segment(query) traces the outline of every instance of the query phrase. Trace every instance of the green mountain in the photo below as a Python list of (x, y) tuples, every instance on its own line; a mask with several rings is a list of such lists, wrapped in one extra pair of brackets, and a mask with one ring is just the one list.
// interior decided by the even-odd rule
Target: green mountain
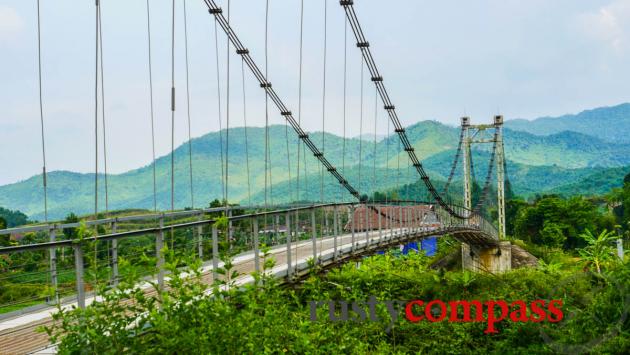
[[(252, 195), (265, 188), (264, 128), (247, 128), (249, 154), (245, 154), (245, 128), (232, 128), (229, 132), (230, 147), (228, 158), (229, 191), (228, 195), (229, 201), (246, 201), (248, 196), (248, 164)], [(193, 190), (196, 207), (205, 206), (213, 199), (222, 197), (221, 138), (219, 132), (213, 132), (192, 140)], [(94, 174), (85, 174), (63, 171), (52, 171), (48, 175), (49, 218), (61, 218), (71, 211), (80, 214), (94, 212)], [(123, 173), (108, 175), (108, 208), (112, 210), (132, 207), (153, 209), (153, 164)], [(294, 132), (282, 125), (270, 126), (270, 159), (271, 183), (276, 184), (289, 179), (290, 173), (297, 174), (297, 138)], [(0, 206), (22, 211), (34, 219), (43, 219), (43, 194), (40, 174), (22, 181), (0, 187)], [(188, 155), (188, 144), (184, 143), (174, 151), (175, 169), (175, 185), (174, 204), (176, 209), (191, 206), (190, 189), (190, 173)], [(170, 209), (171, 191), (170, 154), (155, 160), (157, 209)], [(337, 166), (343, 167), (343, 138), (325, 133), (325, 155)], [(373, 150), (373, 143), (347, 138), (345, 146), (348, 166), (353, 165), (361, 147), (363, 154)], [(302, 146), (300, 164), (301, 175), (305, 171), (310, 174), (318, 173), (320, 166), (311, 153), (305, 154)], [(105, 210), (105, 178), (99, 173), (99, 211)], [(322, 133), (313, 133), (311, 137), (317, 146), (322, 147)], [(291, 170), (288, 169), (287, 154), (287, 136), (290, 153)], [(225, 144), (225, 130), (223, 139)]]
[[(609, 168), (630, 165), (630, 145), (610, 143), (574, 132), (564, 132), (548, 136), (541, 136), (505, 129), (505, 145), (509, 176), (516, 192), (525, 195), (555, 189), (586, 179), (592, 174)], [(321, 132), (313, 132), (310, 137), (335, 167), (363, 194), (375, 189), (382, 190), (417, 180), (417, 174), (413, 168), (409, 169), (406, 152), (401, 152), (397, 135), (393, 135), (376, 142), (356, 139), (345, 139), (329, 133), (324, 134), (324, 146)], [(270, 162), (271, 172), (268, 184), (267, 201), (276, 203), (296, 200), (320, 200), (321, 180), (321, 166), (308, 150), (305, 155), (302, 145), (299, 160), (297, 155), (298, 140), (294, 132), (282, 125), (270, 126)], [(250, 127), (247, 131), (248, 143), (246, 152), (244, 127), (229, 129), (228, 179), (229, 183), (228, 199), (232, 202), (251, 203), (265, 203), (265, 187), (264, 128)], [(449, 174), (459, 135), (459, 128), (444, 125), (434, 121), (422, 121), (407, 128), (408, 138), (438, 187)], [(210, 200), (223, 197), (220, 132), (212, 132), (192, 140), (194, 207), (206, 206)], [(71, 211), (80, 214), (94, 212), (94, 174), (82, 174), (64, 171), (55, 171), (48, 174), (49, 214), (51, 219), (61, 218)], [(153, 165), (118, 174), (108, 175), (108, 206), (110, 210), (129, 208), (153, 208)], [(43, 219), (42, 179), (40, 175), (12, 184), (0, 186), (0, 206), (22, 211), (34, 219)], [(191, 207), (188, 144), (184, 143), (174, 151), (175, 169), (175, 208)], [(158, 209), (170, 209), (170, 154), (156, 159), (156, 196)], [(351, 198), (328, 173), (324, 171), (325, 201)], [(478, 180), (485, 178), (489, 154), (487, 145), (474, 151), (474, 158)], [(99, 211), (105, 210), (104, 176), (99, 174)], [(298, 161), (300, 165), (300, 197), (296, 194)], [(459, 179), (461, 175), (461, 164), (454, 178)], [(226, 132), (222, 131), (224, 141)], [(287, 162), (287, 144), (289, 151)]]
[(565, 131), (545, 136), (539, 136), (517, 131), (505, 129), (505, 151), (508, 158), (520, 163), (530, 165), (555, 165), (567, 168), (598, 167), (609, 167), (630, 165), (630, 144), (615, 143), (609, 143), (594, 137), (580, 133)]
[(582, 178), (553, 188), (546, 192), (559, 194), (569, 196), (578, 194), (589, 195), (602, 195), (608, 193), (613, 188), (623, 186), (623, 179), (630, 171), (630, 167), (622, 167), (620, 168), (606, 168), (598, 169)]
[(544, 117), (533, 120), (517, 119), (505, 121), (505, 126), (511, 129), (539, 135), (548, 135), (568, 131), (581, 133), (600, 138), (602, 140), (614, 143), (630, 143), (630, 103), (625, 103), (615, 106), (598, 108), (584, 111), (574, 115), (566, 115), (559, 117)]

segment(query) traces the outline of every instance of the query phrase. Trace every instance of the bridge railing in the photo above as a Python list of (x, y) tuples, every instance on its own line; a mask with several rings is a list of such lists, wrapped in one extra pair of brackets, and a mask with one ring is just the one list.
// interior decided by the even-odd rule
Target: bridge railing
[[(51, 224), (8, 229), (0, 231), (0, 235), (19, 235), (23, 238), (15, 246), (0, 247), (0, 315), (27, 308), (31, 310), (59, 302), (65, 303), (76, 301), (80, 307), (85, 304), (86, 294), (93, 292), (98, 285), (114, 286), (124, 275), (118, 263), (123, 258), (138, 268), (142, 277), (157, 277), (158, 284), (163, 284), (164, 255), (158, 251), (166, 248), (180, 255), (193, 255), (211, 263), (215, 271), (219, 264), (219, 249), (234, 253), (256, 250), (264, 243), (271, 246), (290, 245), (311, 236), (315, 239), (332, 233), (332, 210), (351, 209), (352, 203), (335, 204), (306, 205), (271, 211), (253, 207), (254, 213), (247, 207), (237, 206), (229, 208), (226, 228), (217, 225), (218, 219), (210, 217), (208, 213), (225, 211), (224, 207), (211, 209), (150, 214), (84, 221), (79, 223)], [(339, 211), (337, 218), (337, 232), (347, 221), (346, 214)], [(241, 215), (231, 215), (231, 210), (241, 210)], [(92, 235), (95, 229), (99, 235)]]
[[(206, 213), (223, 211), (223, 208), (116, 218), (68, 224), (53, 224), (24, 236), (35, 240), (0, 249), (0, 320), (3, 313), (32, 312), (51, 304), (76, 302), (82, 308), (99, 287), (113, 287), (128, 274), (121, 264), (122, 259), (143, 277), (156, 280), (160, 288), (164, 283), (165, 249), (176, 255), (200, 258), (205, 263), (209, 281), (216, 278), (223, 254), (234, 254), (240, 263), (241, 274), (261, 269), (260, 250), (266, 244), (283, 268), (284, 275), (292, 275), (308, 257), (321, 262), (324, 256), (335, 258), (342, 254), (387, 242), (393, 238), (436, 229), (435, 222), (440, 221), (445, 226), (454, 226), (457, 222), (438, 206), (422, 204), (420, 209), (410, 201), (395, 201), (388, 203), (348, 203), (309, 205), (278, 210), (250, 212), (244, 207), (237, 207), (243, 214), (218, 219), (208, 217)], [(423, 213), (429, 208), (435, 208), (435, 218)], [(92, 227), (102, 228), (97, 235), (91, 235)], [(479, 221), (480, 228), (487, 228), (484, 220)]]
[(435, 205), (435, 211), (440, 221), (444, 226), (464, 228), (479, 230), (493, 238), (498, 240), (498, 231), (493, 223), (485, 218), (479, 213), (468, 210), (460, 206), (455, 206), (451, 207), (460, 215), (465, 216), (470, 216), (469, 218), (465, 219), (454, 217), (439, 205)]
[[(211, 213), (230, 212), (236, 210), (260, 210), (265, 207), (259, 205), (249, 206), (230, 205), (226, 207), (219, 207), (200, 209), (192, 209), (154, 213), (146, 213), (134, 215), (95, 219), (86, 219), (82, 221), (86, 226), (108, 226), (114, 223), (118, 223), (144, 221), (155, 221), (161, 218), (166, 218), (164, 219), (198, 216)], [(81, 222), (64, 223), (55, 222), (50, 223), (30, 225), (12, 228), (0, 229), (0, 235), (11, 235), (36, 232), (42, 231), (47, 232), (51, 230), (61, 230), (69, 228), (75, 228), (80, 226)], [(312, 204), (292, 204), (291, 208), (300, 207), (305, 207), (312, 206)], [(281, 205), (277, 207), (289, 207)]]

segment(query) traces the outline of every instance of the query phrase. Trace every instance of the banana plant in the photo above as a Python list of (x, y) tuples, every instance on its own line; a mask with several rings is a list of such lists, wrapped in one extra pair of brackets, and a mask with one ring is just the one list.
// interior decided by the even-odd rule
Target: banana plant
[(593, 235), (590, 230), (586, 229), (585, 232), (578, 235), (588, 243), (586, 247), (579, 250), (579, 254), (588, 265), (594, 266), (598, 274), (601, 274), (602, 268), (604, 265), (615, 260), (613, 243), (617, 239), (617, 235), (613, 231), (609, 231), (605, 229), (597, 236)]

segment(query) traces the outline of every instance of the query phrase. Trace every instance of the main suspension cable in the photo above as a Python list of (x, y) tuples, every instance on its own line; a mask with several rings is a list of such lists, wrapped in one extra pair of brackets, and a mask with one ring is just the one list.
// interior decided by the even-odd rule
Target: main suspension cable
[(45, 135), (44, 118), (43, 109), (42, 86), (42, 71), (41, 48), (41, 27), (40, 4), (40, 0), (37, 0), (37, 28), (38, 50), (38, 76), (39, 98), (40, 120), (42, 155), (42, 175), (44, 207), (44, 221), (48, 223), (48, 209), (47, 186), (46, 152), (45, 145)]
[(153, 189), (154, 212), (157, 212), (157, 189), (156, 174), (155, 141), (154, 116), (153, 93), (152, 65), (151, 38), (150, 13), (150, 9), (149, 0), (146, 0), (147, 20), (147, 30), (148, 52), (149, 81), (150, 105), (151, 136), (152, 144)]
[(324, 155), (311, 140), (308, 135), (297, 122), (290, 110), (284, 104), (266, 77), (249, 54), (249, 50), (244, 47), (242, 43), (233, 30), (227, 23), (222, 13), (222, 9), (216, 5), (215, 0), (204, 0), (209, 9), (209, 11), (215, 18), (225, 32), (229, 37), (238, 54), (242, 55), (255, 78), (266, 93), (266, 97), (271, 99), (280, 112), (291, 125), (298, 136), (309, 149), (320, 163), (324, 165), (331, 175), (335, 177), (339, 183), (343, 185), (347, 191), (357, 198), (359, 198), (359, 194), (338, 171), (324, 156)]
[(402, 144), (417, 171), (434, 200), (441, 206), (451, 215), (457, 218), (464, 219), (473, 216), (466, 213), (462, 214), (455, 211), (442, 197), (435, 188), (415, 153), (415, 151), (411, 144), (399, 119), (385, 87), (383, 83), (383, 79), (379, 72), (372, 55), (369, 46), (354, 10), (353, 4), (353, 0), (341, 0), (340, 3), (353, 30), (357, 43), (357, 47), (361, 50), (362, 56), (370, 72), (373, 81), (378, 90), (386, 111), (387, 111)]

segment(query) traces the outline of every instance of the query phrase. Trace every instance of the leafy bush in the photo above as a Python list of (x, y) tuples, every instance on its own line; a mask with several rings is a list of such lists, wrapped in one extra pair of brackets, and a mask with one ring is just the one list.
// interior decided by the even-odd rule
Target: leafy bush
[[(151, 293), (136, 286), (132, 271), (127, 273), (118, 290), (103, 293), (104, 300), (83, 310), (61, 311), (55, 316), (57, 323), (47, 329), (53, 342), (59, 341), (59, 353), (194, 353), (200, 350), (205, 353), (434, 353), (551, 353), (565, 349), (598, 353), (627, 353), (630, 349), (630, 325), (624, 316), (629, 305), (625, 301), (630, 292), (630, 265), (621, 264), (600, 275), (582, 271), (580, 267), (566, 267), (553, 270), (519, 269), (501, 275), (473, 274), (469, 272), (428, 270), (430, 259), (420, 254), (395, 257), (389, 254), (363, 259), (359, 265), (349, 263), (324, 275), (311, 274), (304, 282), (281, 288), (266, 272), (254, 274), (255, 282), (247, 286), (226, 288), (227, 281), (217, 281), (211, 286), (206, 284), (198, 261), (189, 261), (189, 268), (177, 269), (181, 261), (173, 260), (172, 253), (166, 268), (172, 273), (167, 287), (162, 291), (155, 284)], [(559, 298), (564, 300), (565, 321), (558, 323), (524, 323), (502, 322), (497, 324), (498, 334), (484, 335), (485, 323), (409, 322), (401, 317), (391, 325), (385, 305), (378, 304), (376, 311), (380, 321), (364, 322), (353, 321), (333, 322), (328, 320), (328, 308), (317, 308), (317, 321), (310, 321), (309, 301), (341, 300), (367, 300), (371, 295), (381, 300), (441, 299), (446, 300), (526, 300)], [(265, 270), (273, 266), (273, 260), (265, 258)], [(129, 264), (122, 262), (121, 267), (133, 269)], [(228, 276), (232, 271), (225, 269), (221, 273)]]

